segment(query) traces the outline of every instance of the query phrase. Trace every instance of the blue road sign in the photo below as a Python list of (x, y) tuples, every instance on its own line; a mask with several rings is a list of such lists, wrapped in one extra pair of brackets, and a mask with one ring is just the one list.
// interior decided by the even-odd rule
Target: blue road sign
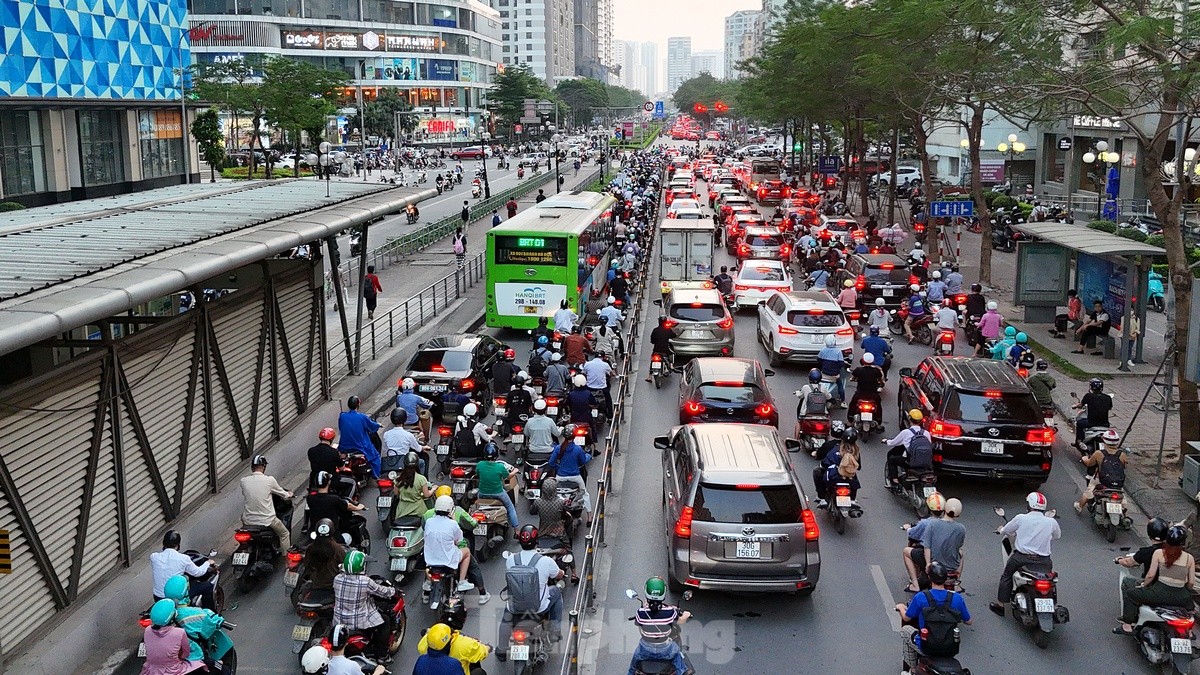
[(841, 158), (837, 156), (819, 156), (818, 171), (821, 174), (836, 174), (840, 171)]
[(662, 119), (665, 118), (665, 108), (664, 101), (656, 101), (654, 104), (654, 109), (653, 116), (658, 119)]
[(973, 201), (969, 200), (958, 200), (956, 201), (939, 201), (931, 202), (930, 207), (930, 215), (933, 217), (970, 217), (974, 215), (974, 208)]

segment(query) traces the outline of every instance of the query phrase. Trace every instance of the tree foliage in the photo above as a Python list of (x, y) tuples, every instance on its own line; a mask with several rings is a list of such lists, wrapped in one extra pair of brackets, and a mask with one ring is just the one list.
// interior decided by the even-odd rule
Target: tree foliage
[(682, 82), (672, 95), (672, 99), (677, 108), (690, 114), (698, 102), (710, 108), (719, 100), (732, 107), (738, 95), (739, 87), (738, 82), (718, 80), (707, 72), (703, 72), (698, 75)]
[(494, 78), (493, 87), (487, 94), (492, 111), (496, 113), (498, 125), (511, 129), (514, 124), (518, 123), (524, 109), (524, 99), (553, 100), (553, 93), (526, 65), (509, 66)]
[(215, 182), (215, 170), (224, 160), (226, 155), (224, 134), (221, 129), (218, 113), (215, 108), (210, 108), (198, 114), (195, 118), (190, 129), (192, 136), (198, 147), (201, 156), (210, 168), (210, 179)]

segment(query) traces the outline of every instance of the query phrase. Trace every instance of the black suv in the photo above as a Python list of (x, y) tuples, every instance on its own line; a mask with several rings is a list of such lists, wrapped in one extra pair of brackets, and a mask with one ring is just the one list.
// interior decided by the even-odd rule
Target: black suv
[(900, 370), (899, 413), (901, 428), (906, 425), (905, 416), (912, 409), (921, 410), (933, 441), (934, 468), (940, 474), (1019, 480), (1038, 486), (1046, 480), (1051, 470), (1054, 429), (1045, 426), (1041, 410), (1028, 386), (1012, 366), (1000, 360), (933, 356), (925, 359), (915, 371), (906, 367)]
[(898, 308), (908, 295), (908, 286), (918, 281), (911, 274), (904, 258), (893, 254), (853, 254), (847, 259), (845, 267), (839, 270), (836, 276), (834, 288), (841, 289), (845, 278), (853, 281), (858, 292), (860, 308), (869, 311), (875, 308), (875, 299), (882, 297), (889, 309)]
[(479, 405), (481, 411), (486, 411), (492, 399), (491, 390), (491, 366), (504, 349), (504, 345), (490, 336), (468, 333), (437, 336), (422, 344), (409, 363), (402, 378), (412, 378), (416, 383), (416, 393), (436, 401), (447, 389), (451, 380), (458, 379), (462, 381), (462, 390), (470, 395)]

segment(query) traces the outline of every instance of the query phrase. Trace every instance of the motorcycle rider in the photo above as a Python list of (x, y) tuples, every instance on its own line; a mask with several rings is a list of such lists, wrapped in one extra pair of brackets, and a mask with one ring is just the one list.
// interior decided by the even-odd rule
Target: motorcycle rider
[(1102, 444), (1090, 455), (1083, 456), (1079, 459), (1090, 475), (1089, 483), (1080, 498), (1074, 505), (1077, 514), (1081, 514), (1084, 509), (1092, 498), (1097, 487), (1112, 489), (1122, 489), (1125, 481), (1125, 469), (1127, 462), (1127, 457), (1120, 447), (1121, 436), (1115, 429), (1110, 428), (1101, 435)]
[[(850, 379), (856, 383), (855, 392), (849, 406), (849, 413), (852, 417), (858, 410), (858, 404), (862, 399), (876, 403), (876, 415), (881, 415), (882, 402), (880, 392), (883, 384), (884, 374), (881, 368), (875, 364), (875, 356), (870, 352), (865, 351), (860, 359), (861, 365), (852, 371)], [(880, 420), (880, 428), (882, 428), (882, 420)]]
[(1006, 355), (1008, 362), (1015, 367), (1021, 362), (1023, 356), (1028, 352), (1032, 351), (1028, 344), (1028, 336), (1023, 332), (1018, 332), (1015, 337), (1015, 342)]
[(553, 314), (554, 330), (564, 336), (570, 333), (573, 327), (579, 320), (578, 316), (569, 306), (568, 301), (564, 299), (560, 301), (560, 308)]
[[(1138, 565), (1143, 565), (1143, 577), (1149, 572), (1152, 555), (1156, 551), (1162, 548), (1170, 524), (1162, 517), (1154, 517), (1147, 524), (1147, 539), (1152, 543), (1148, 546), (1139, 548), (1135, 553), (1114, 559), (1116, 563), (1128, 568), (1132, 568)], [(1139, 581), (1134, 575), (1127, 578), (1131, 583), (1126, 584), (1124, 579), (1122, 585), (1122, 593), (1129, 586), (1136, 585)]]
[(598, 311), (598, 315), (604, 324), (613, 329), (619, 329), (624, 318), (622, 311), (616, 305), (617, 298), (612, 295), (608, 295), (605, 307)]
[(563, 338), (563, 353), (568, 366), (579, 367), (586, 361), (586, 353), (591, 349), (591, 345), (587, 337), (582, 334), (582, 328), (579, 324), (572, 327), (571, 334)]
[[(538, 326), (534, 328), (531, 334), (534, 342), (537, 347), (549, 347), (549, 343), (553, 336), (553, 331), (549, 326), (549, 317), (543, 315), (538, 318)], [(543, 336), (547, 339), (544, 343), (540, 340)]]
[(960, 273), (958, 264), (952, 263), (950, 266), (950, 272), (943, 277), (946, 285), (946, 292), (951, 295), (955, 295), (961, 293), (963, 281), (964, 281), (963, 275)]
[[(976, 323), (975, 350), (975, 355), (980, 357), (987, 346), (986, 341), (995, 340), (1000, 336), (1004, 319), (998, 312), (998, 304), (994, 301), (987, 301), (986, 310)], [(969, 316), (976, 316), (969, 309)], [(969, 304), (972, 296), (968, 295)]]
[(498, 394), (503, 394), (511, 389), (513, 380), (520, 369), (515, 363), (516, 353), (512, 348), (506, 348), (501, 357), (494, 362), (491, 368), (492, 390)]
[(393, 471), (398, 470), (402, 467), (404, 460), (409, 453), (416, 453), (420, 461), (420, 467), (422, 474), (427, 463), (429, 446), (422, 445), (414, 434), (405, 427), (409, 415), (403, 407), (397, 407), (390, 412), (390, 420), (394, 426), (383, 434), (383, 441), (384, 449), (380, 467), (385, 471)]
[(942, 518), (946, 508), (947, 501), (940, 492), (935, 491), (924, 499), (929, 515), (914, 524), (905, 524), (900, 527), (906, 531), (908, 545), (902, 549), (902, 558), (910, 580), (904, 592), (911, 593), (918, 593), (923, 586), (921, 579), (926, 573), (928, 562), (923, 542), (925, 528), (934, 521)]
[[(435, 401), (435, 418), (442, 423), (453, 423), (461, 413), (463, 407), (473, 400), (469, 394), (463, 390), (461, 378), (454, 378), (449, 383), (445, 392), (443, 392), (439, 400)], [(427, 437), (427, 444), (431, 439)], [(385, 445), (387, 444), (385, 433)]]
[(823, 265), (814, 270), (808, 275), (807, 280), (809, 284), (809, 290), (820, 292), (828, 290), (828, 285), (830, 274)]
[[(466, 608), (457, 598), (447, 602), (447, 611), (442, 612), (442, 621), (432, 626), (422, 637), (417, 646), (418, 653), (423, 657), (431, 652), (444, 652), (460, 664), (456, 674), (467, 675), (483, 674), (481, 663), (490, 653), (489, 647), (475, 639), (461, 633), (466, 617)], [(433, 670), (428, 672), (438, 673), (442, 667), (440, 657), (434, 657), (439, 670)]]
[(561, 397), (565, 395), (570, 378), (570, 370), (562, 360), (562, 355), (556, 351), (550, 358), (550, 363), (547, 367), (545, 375), (545, 394), (548, 396), (554, 396)]
[(818, 506), (823, 507), (828, 505), (827, 495), (829, 486), (839, 479), (849, 482), (852, 508), (859, 508), (856, 499), (861, 484), (856, 476), (861, 467), (861, 451), (857, 443), (859, 435), (857, 429), (848, 426), (843, 433), (840, 443), (826, 454), (819, 469), (822, 473), (819, 482), (814, 470), (814, 479), (818, 497)]
[(606, 420), (612, 420), (612, 404), (608, 392), (610, 379), (613, 375), (613, 370), (609, 363), (599, 357), (598, 353), (593, 352), (588, 355), (588, 360), (581, 366), (581, 370), (586, 379), (586, 386), (600, 403), (600, 408)]
[(1083, 436), (1088, 428), (1110, 426), (1108, 415), (1113, 405), (1111, 396), (1103, 391), (1103, 381), (1098, 378), (1092, 378), (1089, 382), (1089, 392), (1082, 397), (1077, 404), (1072, 406), (1072, 410), (1086, 410), (1086, 414), (1080, 415), (1076, 421), (1076, 434), (1075, 445), (1081, 452), (1086, 450), (1082, 443)]
[(982, 293), (982, 286), (977, 283), (971, 285), (970, 291), (967, 295), (965, 305), (965, 310), (967, 317), (982, 317), (988, 308), (988, 303), (985, 297)]
[(1140, 605), (1162, 605), (1192, 609), (1195, 584), (1196, 560), (1191, 554), (1183, 550), (1187, 540), (1187, 529), (1181, 525), (1174, 525), (1167, 530), (1162, 547), (1151, 554), (1149, 570), (1141, 582), (1123, 590), (1122, 599), (1123, 612), (1121, 617), (1122, 625), (1112, 632), (1129, 635), (1133, 632), (1132, 623), (1136, 621)]
[[(472, 515), (455, 503), (449, 517), (459, 525), (463, 538), (457, 546), (464, 549), (473, 550), (473, 531), (477, 524)], [(479, 604), (484, 605), (490, 600), (491, 596), (487, 591), (481, 569), (475, 557), (470, 557), (467, 569), (467, 580), (474, 584), (479, 595)], [(450, 485), (441, 485), (435, 489), (435, 507), (427, 509), (422, 516), (422, 521), (426, 523), (436, 515), (436, 499), (443, 497), (453, 498), (453, 492)], [(477, 495), (477, 490), (473, 490), (468, 493), (467, 502), (474, 502)]]
[[(557, 641), (561, 639), (559, 626), (562, 618), (563, 604), (561, 589), (553, 582), (562, 578), (564, 574), (555, 561), (537, 553), (538, 531), (533, 525), (527, 524), (519, 529), (516, 536), (521, 550), (506, 559), (506, 570), (519, 566), (532, 566), (537, 569), (540, 583), (541, 593), (540, 603), (537, 611), (539, 616), (549, 620), (550, 624), (548, 631), (551, 641)], [(506, 606), (501, 622), (499, 634), (499, 647), (496, 652), (497, 660), (506, 661), (513, 617), (510, 598), (510, 606)]]
[(909, 460), (908, 448), (913, 438), (919, 435), (924, 436), (927, 442), (932, 442), (929, 432), (922, 427), (923, 414), (920, 410), (913, 408), (908, 413), (909, 426), (899, 432), (893, 439), (886, 439), (885, 443), (889, 448), (886, 461), (887, 477), (886, 485), (890, 489), (897, 484), (901, 469), (910, 470), (924, 470), (932, 467), (918, 466), (913, 466)]
[[(164, 594), (164, 586), (169, 580), (177, 575), (186, 575), (192, 577), (201, 577), (207, 575), (214, 561), (209, 559), (197, 566), (190, 557), (180, 552), (181, 535), (176, 530), (168, 530), (164, 535), (161, 550), (150, 555), (153, 583), (153, 596), (155, 601), (168, 597)], [(195, 594), (201, 596), (201, 606), (211, 610), (215, 610), (214, 587), (211, 582), (201, 582), (197, 580), (193, 588)]]
[(191, 594), (188, 577), (182, 575), (177, 575), (168, 579), (164, 587), (165, 599), (175, 602), (176, 616), (174, 623), (187, 633), (192, 647), (188, 658), (192, 661), (204, 661), (208, 666), (210, 672), (217, 673), (222, 670), (215, 667), (215, 660), (203, 648), (215, 639), (219, 646), (214, 645), (223, 653), (232, 647), (232, 641), (219, 630), (225, 620), (210, 609), (189, 606)]
[(270, 527), (276, 534), (281, 551), (287, 551), (291, 545), (289, 529), (276, 514), (272, 494), (290, 500), (294, 497), (293, 493), (282, 488), (274, 477), (266, 475), (267, 460), (265, 456), (260, 454), (252, 459), (252, 474), (241, 479), (240, 486), (244, 499), (244, 505), (241, 521), (244, 526)]
[(847, 368), (842, 351), (836, 347), (836, 338), (832, 335), (826, 335), (824, 339), (824, 347), (817, 353), (817, 363), (824, 382), (835, 383), (837, 387), (836, 396), (834, 396), (833, 407), (844, 405), (845, 397), (845, 391), (841, 376), (843, 371)]
[(374, 476), (378, 477), (381, 472), (381, 457), (373, 439), (380, 429), (381, 425), (359, 411), (360, 401), (359, 396), (353, 395), (347, 399), (347, 410), (340, 413), (338, 420), (338, 433), (341, 439), (339, 450), (345, 452), (356, 450), (364, 454), (371, 466)]
[(1001, 339), (992, 347), (990, 355), (993, 360), (1006, 360), (1012, 348), (1016, 343), (1017, 329), (1013, 326), (1009, 325), (1004, 328), (1003, 338)]
[[(651, 332), (649, 336), (649, 340), (652, 346), (652, 360), (654, 355), (659, 355), (663, 363), (664, 371), (671, 366), (671, 361), (670, 340), (674, 337), (674, 333), (668, 326), (668, 318), (665, 316), (660, 316), (658, 320), (658, 324)], [(644, 379), (648, 382), (653, 381), (648, 369), (647, 377)]]
[(872, 324), (868, 330), (868, 336), (862, 340), (861, 346), (865, 354), (872, 355), (874, 365), (881, 368), (883, 375), (883, 381), (886, 382), (891, 363), (892, 351), (890, 343), (880, 336), (880, 327)]
[(633, 654), (628, 675), (636, 675), (638, 668), (642, 661), (651, 659), (672, 661), (675, 673), (682, 675), (692, 675), (695, 671), (689, 668), (679, 645), (673, 638), (673, 627), (684, 625), (691, 617), (691, 613), (687, 611), (680, 612), (677, 607), (665, 604), (667, 592), (665, 581), (659, 576), (648, 578), (643, 587), (647, 606), (639, 608), (635, 614), (634, 620), (641, 635), (638, 645)]
[(516, 508), (506, 488), (506, 482), (512, 480), (518, 474), (518, 469), (499, 459), (498, 452), (494, 444), (485, 447), (485, 459), (476, 464), (476, 477), (478, 481), (478, 497), (500, 500), (505, 506), (510, 526), (515, 530), (519, 527), (519, 520)]
[(966, 528), (958, 519), (962, 513), (962, 502), (956, 498), (945, 499), (943, 512), (939, 518), (928, 520), (920, 533), (920, 539), (924, 553), (930, 564), (941, 564), (947, 573), (961, 572), (963, 564), (963, 549), (965, 542)]
[(887, 330), (890, 319), (890, 314), (887, 310), (884, 298), (880, 297), (875, 300), (875, 307), (868, 316), (867, 321), (868, 330), (873, 329), (877, 329), (872, 335), (878, 335), (879, 331)]
[(440, 623), (431, 627), (423, 639), (423, 643), (427, 646), (427, 651), (421, 654), (414, 665), (413, 675), (460, 675), (463, 671), (463, 666), (461, 662), (450, 655), (452, 632), (449, 627)]
[(855, 310), (858, 304), (858, 295), (853, 279), (845, 279), (843, 282), (843, 288), (839, 293), (837, 299), (837, 303), (843, 310), (848, 312)]
[(799, 401), (797, 405), (797, 419), (813, 415), (828, 415), (828, 409), (810, 411), (808, 408), (809, 404), (809, 395), (813, 393), (822, 391), (821, 383), (822, 377), (822, 373), (820, 369), (814, 368), (809, 370), (807, 383), (794, 393), (798, 397)]
[(340, 571), (340, 565), (345, 555), (345, 548), (334, 537), (337, 527), (331, 519), (317, 520), (309, 536), (312, 542), (304, 552), (304, 560), (307, 577), (312, 590), (324, 589), (332, 592), (333, 580)]
[(941, 305), (934, 314), (934, 320), (939, 331), (948, 331), (955, 332), (957, 327), (958, 319), (957, 311), (953, 306), (953, 300), (949, 298), (942, 300)]
[(1035, 366), (1036, 372), (1027, 378), (1027, 382), (1039, 405), (1044, 408), (1053, 408), (1054, 404), (1051, 392), (1056, 388), (1056, 381), (1048, 372), (1049, 363), (1042, 359), (1037, 359)]
[(598, 354), (609, 359), (617, 358), (624, 354), (622, 338), (617, 329), (612, 328), (603, 324), (595, 331), (595, 347), (594, 351)]
[(901, 630), (903, 645), (904, 672), (912, 672), (917, 666), (918, 657), (921, 653), (922, 632), (925, 627), (925, 610), (935, 603), (940, 605), (948, 604), (951, 610), (957, 612), (962, 622), (968, 625), (972, 623), (971, 615), (961, 594), (950, 591), (945, 588), (949, 570), (939, 563), (935, 562), (929, 566), (928, 575), (931, 586), (930, 590), (917, 593), (907, 606), (901, 603), (896, 605), (896, 611), (900, 612), (903, 620)]
[(715, 287), (722, 296), (726, 296), (732, 294), (733, 288), (733, 278), (729, 275), (727, 266), (721, 266), (719, 273), (713, 277), (713, 282)]
[(909, 286), (910, 294), (906, 301), (906, 305), (908, 309), (908, 314), (905, 319), (904, 328), (905, 334), (910, 344), (914, 338), (912, 327), (915, 321), (924, 317), (927, 310), (924, 297), (918, 284), (913, 284)]
[(532, 388), (528, 386), (529, 376), (525, 371), (519, 371), (514, 378), (511, 390), (507, 391), (507, 400), (505, 422), (505, 427), (510, 433), (514, 426), (523, 424), (522, 416), (528, 418), (532, 411), (533, 403), (536, 393)]
[(425, 476), (418, 472), (419, 464), (419, 456), (414, 452), (409, 452), (405, 457), (403, 467), (394, 481), (394, 505), (392, 511), (392, 517), (396, 520), (406, 517), (419, 516), (425, 511), (427, 500), (433, 497), (434, 492), (433, 488)]
[[(321, 645), (315, 645), (305, 652), (301, 660), (302, 671), (308, 675), (364, 675), (363, 671), (359, 664), (345, 656), (345, 651), (348, 644), (351, 632), (345, 625), (335, 624), (330, 631), (329, 644), (329, 652)], [(387, 672), (383, 665), (375, 665), (371, 675), (382, 675)]]
[(351, 518), (351, 514), (365, 510), (365, 506), (361, 504), (352, 504), (339, 495), (330, 493), (330, 489), (333, 476), (325, 471), (318, 475), (317, 491), (306, 498), (309, 523), (315, 524), (323, 519), (328, 519), (336, 524), (336, 532), (349, 534), (352, 538), (351, 545), (357, 548), (362, 545), (360, 528), (355, 526)]
[(467, 580), (468, 569), (472, 557), (470, 549), (462, 545), (464, 537), (461, 525), (451, 517), (455, 509), (454, 499), (450, 496), (440, 496), (435, 500), (434, 515), (425, 522), (424, 527), (425, 545), (424, 556), (427, 567), (439, 566), (457, 570), (458, 574), (457, 590), (461, 593), (475, 588), (474, 584)]
[(592, 523), (592, 507), (586, 481), (586, 465), (592, 460), (592, 455), (582, 447), (573, 441), (574, 426), (570, 425), (567, 429), (564, 440), (554, 448), (548, 460), (547, 467), (557, 478), (559, 483), (572, 483), (578, 487), (586, 519), (585, 526), (590, 528)]
[(562, 429), (550, 418), (546, 414), (547, 405), (544, 399), (540, 398), (533, 403), (533, 416), (527, 421), (525, 426), (528, 445), (530, 453), (543, 454), (551, 452), (554, 446), (556, 438), (561, 437)]
[(336, 437), (336, 430), (326, 426), (318, 433), (319, 443), (309, 448), (307, 454), (310, 465), (310, 472), (308, 484), (310, 489), (315, 488), (316, 478), (319, 472), (324, 471), (334, 474), (345, 463), (341, 453), (330, 444)]
[(431, 427), (431, 409), (434, 402), (415, 393), (416, 384), (414, 380), (406, 377), (400, 381), (400, 391), (396, 397), (396, 408), (404, 410), (407, 414), (407, 419), (409, 424), (416, 422), (425, 436), (429, 438)]
[[(539, 498), (531, 505), (531, 511), (536, 513), (538, 517), (539, 546), (543, 548), (564, 550), (571, 553), (572, 547), (571, 538), (568, 533), (568, 527), (573, 519), (571, 512), (563, 498), (558, 493), (558, 480), (553, 477), (547, 477), (542, 481)], [(573, 563), (568, 566), (572, 569), (571, 584), (579, 584), (579, 579)]]
[(177, 614), (174, 601), (163, 599), (154, 603), (149, 612), (150, 625), (146, 627), (143, 633), (143, 642), (146, 648), (146, 659), (140, 671), (141, 675), (181, 675), (208, 669), (203, 661), (189, 659), (191, 644), (186, 632), (173, 624)]
[(931, 279), (927, 286), (927, 298), (931, 305), (936, 304), (941, 304), (946, 296), (946, 285), (942, 278), (942, 274), (938, 269), (932, 272)]
[(583, 373), (578, 373), (572, 377), (573, 389), (567, 394), (566, 401), (571, 423), (588, 425), (592, 424), (592, 409), (599, 406), (599, 400), (587, 386), (587, 378)]
[(474, 442), (473, 447), (462, 448), (458, 443), (452, 443), (452, 450), (455, 457), (463, 459), (477, 459), (484, 456), (486, 448), (495, 449), (495, 434), (484, 424), (478, 420), (479, 409), (475, 403), (469, 403), (463, 407), (463, 414), (456, 423), (452, 439), (457, 439), (461, 430), (470, 428)]
[(1033, 571), (1048, 572), (1053, 570), (1051, 555), (1051, 541), (1061, 537), (1061, 530), (1056, 520), (1046, 515), (1047, 499), (1041, 492), (1030, 492), (1026, 498), (1029, 511), (1014, 517), (997, 530), (997, 534), (1013, 537), (1013, 552), (1008, 558), (999, 581), (997, 600), (989, 604), (989, 610), (1000, 616), (1004, 616), (1006, 606), (1012, 598), (1012, 576), (1018, 569), (1024, 567)]

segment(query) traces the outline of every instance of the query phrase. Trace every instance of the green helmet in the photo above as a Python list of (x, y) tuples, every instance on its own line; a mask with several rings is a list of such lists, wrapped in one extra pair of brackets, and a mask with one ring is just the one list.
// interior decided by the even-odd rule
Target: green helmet
[(1011, 325), (1006, 327), (1004, 333), (1006, 337), (1011, 338), (1015, 336), (1017, 332), (1015, 328)]
[(164, 598), (172, 600), (179, 604), (186, 603), (189, 599), (189, 583), (187, 578), (182, 575), (176, 575), (169, 578), (164, 585)]
[(149, 613), (149, 617), (153, 626), (158, 627), (166, 626), (174, 620), (176, 615), (176, 608), (174, 600), (164, 599), (155, 603), (151, 608)]
[(656, 576), (648, 579), (645, 584), (645, 592), (647, 600), (660, 602), (665, 600), (667, 593), (667, 589), (665, 581), (660, 577)]
[(1016, 335), (1016, 342), (1022, 344), (1026, 344), (1028, 339), (1026, 333), (1022, 332), (1018, 332)]
[(365, 570), (366, 557), (364, 553), (357, 550), (350, 550), (345, 554), (342, 567), (344, 571), (351, 574), (362, 574)]

